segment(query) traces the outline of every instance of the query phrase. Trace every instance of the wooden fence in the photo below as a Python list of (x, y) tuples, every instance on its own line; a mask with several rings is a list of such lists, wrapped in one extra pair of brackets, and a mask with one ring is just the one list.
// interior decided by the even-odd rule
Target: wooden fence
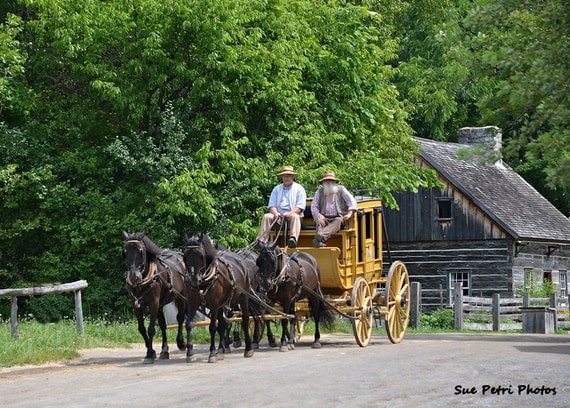
[(523, 328), (523, 308), (541, 307), (554, 312), (554, 329), (559, 328), (570, 329), (570, 297), (563, 298), (553, 295), (549, 298), (531, 298), (527, 296), (514, 298), (501, 298), (499, 294), (495, 294), (492, 298), (474, 297), (463, 296), (462, 286), (459, 282), (455, 287), (454, 310), (454, 329), (459, 330), (469, 329), (476, 330), (519, 330)]
[(38, 287), (26, 288), (4, 289), (0, 289), (0, 297), (12, 297), (11, 312), (11, 334), (13, 339), (17, 339), (18, 335), (17, 300), (18, 296), (35, 296), (53, 293), (60, 293), (74, 291), (75, 309), (75, 316), (77, 328), (80, 334), (84, 335), (83, 314), (82, 309), (81, 290), (86, 288), (88, 284), (86, 280), (81, 280), (75, 282), (57, 285), (43, 285)]

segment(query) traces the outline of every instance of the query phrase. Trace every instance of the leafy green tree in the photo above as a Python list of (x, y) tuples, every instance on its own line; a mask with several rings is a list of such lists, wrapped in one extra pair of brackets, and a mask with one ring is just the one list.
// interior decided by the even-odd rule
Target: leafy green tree
[(478, 74), (476, 80), (486, 84), (492, 90), (478, 101), (482, 121), (502, 127), (505, 143), (505, 157), (507, 161), (565, 213), (570, 215), (570, 101), (569, 97), (570, 77), (570, 9), (566, 1), (558, 0), (543, 2), (523, 2), (510, 0), (494, 1), (480, 0), (466, 19), (466, 25), (472, 34), (473, 68)]
[(1, 207), (11, 214), (3, 222), (0, 243), (8, 284), (87, 279), (90, 284), (84, 295), (87, 315), (123, 310), (129, 300), (121, 288), (123, 280), (120, 230), (145, 231), (160, 247), (181, 247), (181, 232), (205, 231), (214, 238), (237, 249), (254, 239), (271, 187), (277, 182), (276, 171), (284, 164), (292, 164), (301, 172), (299, 179), (311, 193), (324, 169), (334, 168), (347, 184), (379, 193), (388, 205), (394, 205), (390, 192), (411, 189), (434, 181), (433, 175), (417, 168), (412, 160), (416, 152), (405, 109), (394, 86), (394, 70), (390, 64), (396, 57), (396, 44), (383, 17), (355, 4), (275, 0), (166, 1), (162, 0), (107, 1), (93, 0), (21, 0), (16, 9), (23, 21), (18, 37), (27, 57), (22, 82), (33, 90), (35, 103), (22, 129), (7, 125), (0, 146), (9, 153), (0, 158)]

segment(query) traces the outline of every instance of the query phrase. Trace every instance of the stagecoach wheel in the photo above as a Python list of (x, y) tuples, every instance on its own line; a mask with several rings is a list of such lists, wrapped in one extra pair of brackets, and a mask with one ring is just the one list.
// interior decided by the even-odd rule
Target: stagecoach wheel
[(371, 290), (365, 278), (359, 276), (356, 280), (353, 286), (351, 305), (359, 309), (353, 312), (353, 319), (351, 319), (354, 334), (357, 344), (362, 347), (367, 346), (371, 337), (373, 321), (373, 308)]
[(387, 314), (385, 318), (385, 326), (389, 340), (395, 344), (399, 343), (403, 338), (406, 329), (408, 325), (410, 308), (410, 289), (408, 273), (404, 263), (400, 261), (396, 261), (391, 266), (389, 270), (386, 285), (386, 300)]

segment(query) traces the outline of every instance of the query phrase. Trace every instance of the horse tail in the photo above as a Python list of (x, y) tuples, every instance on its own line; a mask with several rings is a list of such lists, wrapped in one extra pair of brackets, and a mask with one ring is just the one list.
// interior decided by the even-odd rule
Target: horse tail
[(324, 297), (322, 292), (319, 288), (319, 297), (320, 295), (318, 312), (319, 314), (319, 321), (322, 326), (327, 329), (331, 329), (335, 320), (335, 318), (332, 312), (332, 309), (328, 303), (324, 301)]

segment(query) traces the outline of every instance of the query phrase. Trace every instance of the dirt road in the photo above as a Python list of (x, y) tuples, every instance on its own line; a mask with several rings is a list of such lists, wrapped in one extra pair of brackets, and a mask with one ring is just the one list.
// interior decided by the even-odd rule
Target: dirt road
[(0, 407), (158, 407), (288, 407), (292, 406), (363, 407), (486, 407), (505, 406), (528, 407), (570, 407), (570, 335), (449, 334), (437, 335), (407, 335), (401, 344), (393, 345), (384, 336), (375, 336), (367, 348), (358, 348), (352, 336), (324, 334), (322, 350), (310, 349), (310, 337), (304, 336), (296, 350), (282, 353), (263, 344), (251, 359), (243, 359), (243, 348), (236, 349), (217, 364), (208, 364), (206, 347), (198, 346), (199, 362), (186, 364), (184, 352), (171, 350), (171, 359), (158, 361), (153, 365), (141, 365), (144, 352), (141, 345), (131, 349), (87, 350), (82, 353), (82, 358), (64, 363), (35, 367), (18, 367), (0, 370)]

